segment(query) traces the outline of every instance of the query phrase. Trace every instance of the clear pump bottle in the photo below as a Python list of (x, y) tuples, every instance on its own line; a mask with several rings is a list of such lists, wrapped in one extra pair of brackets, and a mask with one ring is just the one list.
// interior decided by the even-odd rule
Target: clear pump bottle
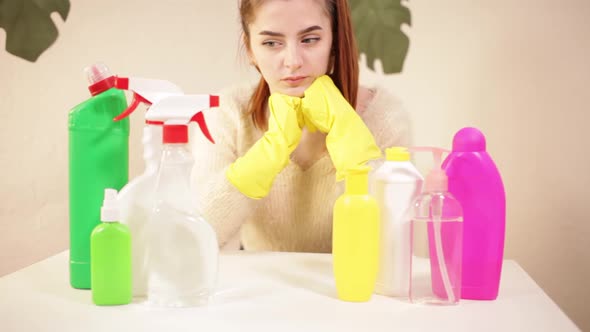
[(445, 172), (441, 168), (441, 156), (445, 149), (425, 147), (410, 148), (410, 151), (428, 151), (434, 154), (435, 166), (426, 177), (422, 193), (412, 202), (411, 240), (412, 251), (410, 273), (410, 301), (414, 303), (441, 304), (457, 304), (461, 296), (463, 217), (461, 205), (448, 190), (448, 180)]

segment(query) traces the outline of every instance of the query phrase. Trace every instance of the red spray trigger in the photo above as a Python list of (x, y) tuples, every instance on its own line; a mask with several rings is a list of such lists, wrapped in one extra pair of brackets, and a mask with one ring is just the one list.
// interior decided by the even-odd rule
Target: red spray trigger
[[(119, 121), (127, 117), (134, 111), (135, 111), (138, 106), (141, 102), (146, 103), (149, 107), (152, 103), (135, 92), (133, 92), (132, 102), (128, 108), (116, 117), (115, 116), (114, 121)], [(129, 90), (129, 78), (123, 77), (116, 77), (115, 84), (115, 88), (122, 90)]]
[(135, 111), (138, 106), (141, 102), (145, 103), (149, 106), (152, 104), (147, 100), (136, 93), (134, 91), (132, 102), (130, 106), (124, 111), (120, 114), (114, 118), (114, 121), (118, 121), (123, 119), (127, 117), (134, 111)]
[(191, 118), (191, 121), (193, 121), (197, 122), (202, 132), (208, 140), (209, 140), (213, 143), (215, 143), (210, 133), (206, 124), (204, 116), (202, 111), (201, 111), (197, 113)]
[[(203, 112), (201, 111), (200, 111), (194, 115), (191, 119), (191, 121), (193, 121), (197, 122), (202, 132), (208, 140), (215, 144), (215, 142), (210, 133), (206, 124), (206, 123)], [(219, 96), (215, 95), (209, 95), (209, 106), (210, 108), (219, 106)]]

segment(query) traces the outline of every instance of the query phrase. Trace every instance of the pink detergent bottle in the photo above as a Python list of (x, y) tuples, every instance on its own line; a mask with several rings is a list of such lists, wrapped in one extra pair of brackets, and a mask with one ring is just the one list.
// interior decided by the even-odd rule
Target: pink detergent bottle
[(467, 127), (460, 130), (454, 135), (452, 152), (448, 156), (442, 165), (448, 177), (448, 189), (461, 204), (463, 209), (463, 254), (461, 299), (492, 300), (497, 299), (504, 252), (506, 203), (504, 186), (499, 172), (494, 162), (486, 150), (486, 143), (484, 135), (476, 128)]

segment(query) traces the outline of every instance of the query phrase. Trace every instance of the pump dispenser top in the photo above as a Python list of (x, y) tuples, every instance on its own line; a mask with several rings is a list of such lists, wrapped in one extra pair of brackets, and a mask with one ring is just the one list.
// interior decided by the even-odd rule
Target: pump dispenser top
[(442, 163), (442, 154), (450, 152), (449, 150), (441, 148), (435, 147), (412, 147), (407, 149), (411, 152), (432, 152), (434, 160), (434, 166), (427, 175), (425, 179), (424, 188), (424, 192), (444, 192), (448, 191), (448, 178), (445, 172), (441, 167)]

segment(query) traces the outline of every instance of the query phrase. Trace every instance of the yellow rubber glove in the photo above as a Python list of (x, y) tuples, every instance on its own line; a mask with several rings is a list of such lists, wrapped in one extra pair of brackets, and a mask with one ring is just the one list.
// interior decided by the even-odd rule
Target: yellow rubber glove
[(269, 97), (269, 109), (268, 130), (244, 155), (231, 164), (226, 173), (227, 179), (241, 192), (250, 198), (259, 199), (265, 197), (269, 192), (275, 178), (289, 162), (289, 157), (300, 141), (304, 122), (303, 116), (300, 109), (301, 98), (278, 94), (274, 94)]
[(326, 144), (330, 156), (337, 171), (336, 176), (337, 181), (343, 180), (346, 172), (350, 170), (358, 170), (369, 160), (381, 158), (381, 150), (376, 144), (373, 136), (362, 120), (341, 93), (329, 76), (325, 75), (318, 78), (306, 89), (301, 105), (306, 126), (312, 131), (314, 127), (322, 132), (327, 133)]

